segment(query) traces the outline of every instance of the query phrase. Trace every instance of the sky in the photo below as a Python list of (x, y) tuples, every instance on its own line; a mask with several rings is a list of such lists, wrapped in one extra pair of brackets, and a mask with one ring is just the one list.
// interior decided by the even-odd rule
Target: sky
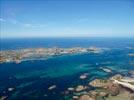
[(1, 38), (10, 38), (31, 37), (134, 37), (134, 0), (0, 0), (0, 32)]

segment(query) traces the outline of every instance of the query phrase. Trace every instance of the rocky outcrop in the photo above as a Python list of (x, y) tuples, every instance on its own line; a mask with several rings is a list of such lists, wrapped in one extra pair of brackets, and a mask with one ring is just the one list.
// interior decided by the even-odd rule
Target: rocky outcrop
[[(103, 97), (104, 96), (108, 96), (108, 94), (112, 94), (110, 95), (115, 96), (119, 94), (119, 90), (120, 88), (118, 84), (115, 84), (107, 80), (108, 81), (100, 79), (96, 79), (94, 80), (88, 84), (94, 87), (98, 87), (103, 88), (108, 91), (106, 92), (99, 92), (98, 95)], [(119, 75), (115, 76), (112, 78), (117, 78), (118, 79), (122, 77)], [(96, 94), (96, 93), (95, 92), (95, 94)]]
[(107, 81), (107, 80), (100, 79), (96, 79), (92, 81), (89, 83), (90, 86), (95, 87), (102, 87), (106, 86), (108, 82)]
[(88, 73), (85, 73), (81, 75), (80, 78), (81, 79), (86, 79), (88, 75)]
[(95, 97), (96, 96), (98, 95), (98, 92), (93, 90), (92, 92), (92, 90), (88, 93)]
[(94, 100), (96, 99), (88, 95), (83, 95), (81, 96), (80, 96), (79, 100)]
[(77, 92), (78, 92), (82, 91), (86, 89), (86, 87), (82, 85), (78, 85), (75, 90)]
[(118, 84), (131, 90), (134, 91), (134, 84), (133, 86), (131, 82), (131, 84), (126, 82), (123, 82), (116, 80), (113, 81)]
[(103, 91), (99, 93), (99, 96), (103, 97), (107, 97), (108, 95), (108, 93), (107, 92), (103, 92)]
[(118, 84), (115, 84), (111, 83), (107, 85), (107, 89), (109, 93), (110, 94), (112, 95), (110, 96), (115, 96), (119, 94), (119, 92), (120, 88)]
[[(89, 85), (96, 88), (95, 90), (88, 90), (89, 88), (88, 86), (78, 85), (75, 89), (73, 88), (68, 88), (68, 91), (72, 91), (72, 92), (74, 96), (72, 96), (72, 99), (75, 100), (103, 100), (105, 98), (117, 98), (115, 97), (119, 98), (122, 92), (123, 93), (124, 93), (123, 96), (126, 93), (123, 92), (128, 90), (128, 84), (130, 83), (124, 84), (124, 80), (125, 82), (129, 82), (127, 81), (132, 82), (132, 78), (131, 81), (130, 80), (130, 78), (123, 77), (122, 75), (118, 74), (115, 75), (110, 78), (106, 80), (102, 79), (96, 79), (90, 82), (89, 81)], [(127, 84), (127, 89), (123, 87), (126, 87)], [(133, 98), (133, 96), (130, 97)], [(118, 82), (115, 82), (116, 81)]]
[(113, 76), (109, 79), (114, 80), (120, 80), (124, 77), (122, 75), (118, 74), (117, 74)]
[(73, 98), (72, 96), (73, 100), (78, 100), (80, 98), (77, 96), (73, 96)]
[(74, 88), (73, 87), (69, 87), (68, 90), (69, 91), (74, 91)]

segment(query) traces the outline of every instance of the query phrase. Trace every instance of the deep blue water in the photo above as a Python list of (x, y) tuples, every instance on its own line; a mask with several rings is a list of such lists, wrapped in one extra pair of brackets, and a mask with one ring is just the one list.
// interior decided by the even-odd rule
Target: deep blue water
[(102, 47), (107, 47), (118, 48), (122, 48), (130, 46), (130, 47), (134, 46), (134, 38), (29, 38), (23, 39), (25, 38), (21, 38), (19, 39), (1, 39), (1, 48), (2, 50), (9, 49), (13, 49), (28, 48), (45, 47), (78, 47), (76, 46), (85, 47), (93, 46)]
[[(13, 63), (8, 63), (0, 64), (0, 96), (4, 96), (2, 95), (8, 96), (8, 100), (64, 100), (66, 95), (64, 95), (64, 91), (66, 91), (68, 87), (75, 87), (78, 85), (87, 85), (89, 81), (90, 81), (96, 78), (107, 78), (117, 73), (119, 73), (125, 76), (129, 75), (127, 71), (134, 70), (134, 58), (132, 57), (127, 56), (128, 53), (134, 53), (134, 50), (126, 48), (127, 47), (134, 47), (134, 40), (131, 38), (90, 38), (43, 38), (37, 39), (2, 39), (1, 42), (1, 49), (3, 50), (14, 49), (26, 48), (47, 47), (72, 47), (76, 46), (85, 47), (93, 46), (111, 48), (99, 54), (84, 54), (70, 55), (60, 56), (52, 58), (46, 60), (28, 61), (23, 62), (19, 64)], [(84, 73), (89, 73), (89, 77), (85, 80), (81, 80), (80, 81), (79, 76)], [(112, 73), (107, 73), (100, 69), (100, 67), (104, 67), (112, 69)], [(58, 87), (57, 88), (51, 91), (47, 88), (52, 85), (56, 85)], [(13, 86), (14, 90), (10, 92), (6, 89)], [(93, 87), (89, 87), (90, 90)]]

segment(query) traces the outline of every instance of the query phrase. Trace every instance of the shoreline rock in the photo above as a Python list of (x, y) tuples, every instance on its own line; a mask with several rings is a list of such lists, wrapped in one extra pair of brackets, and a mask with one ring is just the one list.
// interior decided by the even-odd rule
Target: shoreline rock
[[(109, 100), (109, 98), (115, 98), (118, 97), (119, 99), (119, 96), (121, 93), (125, 95), (126, 91), (128, 93), (128, 92), (132, 92), (132, 91), (129, 90), (124, 87), (123, 87), (119, 84), (114, 82), (116, 81), (113, 80), (118, 80), (120, 83), (122, 79), (125, 79), (125, 77), (123, 77), (123, 76), (119, 74), (116, 74), (111, 77), (105, 80), (103, 79), (95, 79), (87, 84), (89, 85), (95, 88), (96, 89), (90, 90), (89, 89), (88, 91), (87, 86), (79, 85), (75, 88), (75, 92), (74, 90), (73, 93), (74, 97), (72, 95), (73, 100), (103, 100), (105, 97), (105, 100)], [(134, 97), (132, 94), (132, 96), (128, 94), (132, 99), (133, 97), (134, 99)], [(75, 98), (75, 96), (77, 96), (76, 99)], [(134, 92), (133, 90), (133, 94), (134, 93)], [(113, 100), (115, 99), (111, 99)]]
[(113, 76), (109, 79), (112, 80), (120, 80), (124, 77), (122, 75), (118, 74), (117, 74)]
[(79, 96), (81, 97), (77, 100), (94, 100), (96, 99), (90, 96), (85, 94), (86, 95)]
[(100, 79), (96, 79), (90, 82), (89, 83), (90, 86), (95, 87), (103, 87), (107, 85), (108, 81), (106, 80)]

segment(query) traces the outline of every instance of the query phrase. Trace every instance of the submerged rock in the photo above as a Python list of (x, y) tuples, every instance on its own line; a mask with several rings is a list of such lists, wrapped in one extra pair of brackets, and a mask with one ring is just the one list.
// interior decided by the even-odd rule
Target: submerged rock
[(86, 79), (88, 77), (86, 75), (82, 75), (81, 74), (80, 79)]
[(81, 75), (80, 78), (81, 79), (86, 79), (88, 74), (89, 73), (85, 73)]
[(13, 91), (15, 89), (13, 88), (8, 88), (8, 91)]
[(45, 94), (43, 95), (46, 97), (49, 95)]
[(129, 74), (134, 75), (134, 70), (130, 71), (129, 70)]
[(76, 96), (71, 97), (75, 100), (79, 100), (77, 99), (80, 97)]
[(129, 53), (128, 56), (130, 57), (134, 57), (134, 53)]
[(63, 92), (63, 94), (68, 95), (69, 94), (69, 90), (68, 92), (67, 90)]
[(1, 95), (0, 100), (6, 100), (8, 96), (2, 96)]
[(134, 70), (130, 71), (129, 70), (129, 74), (132, 75), (130, 76), (134, 78)]
[(74, 88), (73, 87), (69, 87), (68, 90), (69, 91), (74, 91)]
[(111, 69), (103, 67), (100, 67), (100, 70), (101, 68), (104, 72), (111, 73), (113, 71)]
[(56, 85), (53, 85), (49, 87), (48, 90), (52, 90), (56, 88)]

